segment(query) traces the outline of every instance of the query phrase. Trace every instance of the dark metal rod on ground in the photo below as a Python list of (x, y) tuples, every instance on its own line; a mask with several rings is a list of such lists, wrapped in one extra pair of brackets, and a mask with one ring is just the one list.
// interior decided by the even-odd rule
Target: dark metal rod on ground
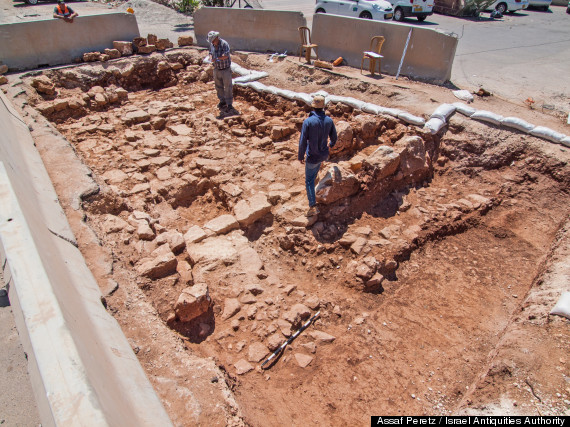
[(303, 324), (299, 330), (298, 330), (285, 342), (276, 350), (262, 363), (261, 368), (263, 369), (265, 365), (273, 359), (304, 330), (320, 315), (320, 311), (319, 311)]

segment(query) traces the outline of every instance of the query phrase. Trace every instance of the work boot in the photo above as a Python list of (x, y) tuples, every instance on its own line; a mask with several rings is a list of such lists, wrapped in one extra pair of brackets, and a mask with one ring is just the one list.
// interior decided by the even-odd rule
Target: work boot
[(227, 106), (225, 111), (227, 115), (239, 115), (240, 113), (234, 108), (232, 104), (227, 105)]
[(219, 110), (223, 110), (226, 109), (226, 102), (224, 101), (220, 101), (217, 105), (217, 107)]
[(310, 217), (318, 215), (320, 213), (319, 209), (315, 206), (311, 206), (313, 207), (310, 207), (307, 213), (307, 217)]

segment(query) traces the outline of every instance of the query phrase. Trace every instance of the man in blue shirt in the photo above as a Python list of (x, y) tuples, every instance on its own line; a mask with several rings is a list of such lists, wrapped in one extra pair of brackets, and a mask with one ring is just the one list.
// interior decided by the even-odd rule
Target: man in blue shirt
[(210, 44), (210, 48), (209, 52), (214, 68), (214, 78), (215, 86), (219, 102), (218, 107), (221, 113), (232, 114), (239, 114), (233, 107), (233, 86), (231, 68), (230, 47), (228, 43), (219, 37), (219, 32), (211, 30), (208, 34), (207, 39)]
[[(309, 209), (307, 216), (313, 216), (318, 214), (319, 212), (316, 206), (315, 181), (322, 162), (328, 158), (330, 149), (336, 144), (337, 138), (336, 128), (332, 119), (326, 115), (324, 111), (325, 103), (324, 97), (318, 95), (314, 97), (311, 105), (314, 110), (303, 123), (299, 142), (298, 159), (302, 164), (305, 163), (305, 179), (307, 195), (309, 203)], [(330, 143), (327, 142), (330, 137)]]

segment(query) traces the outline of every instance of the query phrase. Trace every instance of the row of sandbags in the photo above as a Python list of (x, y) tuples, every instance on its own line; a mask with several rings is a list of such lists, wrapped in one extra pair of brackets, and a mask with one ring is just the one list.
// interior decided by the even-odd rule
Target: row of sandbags
[(453, 104), (442, 104), (433, 112), (425, 126), (428, 129), (433, 133), (437, 133), (443, 128), (452, 114), (456, 111), (472, 119), (495, 125), (513, 129), (529, 134), (533, 136), (570, 147), (570, 137), (546, 127), (542, 126), (536, 126), (526, 121), (516, 117), (505, 117), (489, 111), (483, 110), (478, 110), (463, 103), (458, 102)]
[(240, 86), (249, 87), (259, 92), (281, 96), (287, 99), (301, 101), (310, 106), (314, 96), (320, 95), (325, 97), (325, 105), (332, 103), (343, 103), (350, 106), (354, 109), (377, 115), (380, 114), (386, 114), (397, 118), (409, 124), (420, 126), (424, 126), (426, 121), (422, 118), (399, 109), (383, 107), (375, 104), (369, 103), (350, 97), (331, 95), (324, 91), (320, 91), (309, 94), (301, 92), (297, 92), (272, 86), (268, 86), (262, 83), (254, 81), (244, 82), (234, 78), (234, 83)]
[(517, 130), (555, 143), (570, 147), (570, 137), (543, 126), (536, 126), (516, 117), (505, 117), (486, 110), (478, 110), (460, 102), (452, 104), (442, 104), (434, 111), (427, 122), (422, 118), (396, 108), (388, 108), (356, 99), (356, 98), (332, 95), (322, 90), (311, 94), (283, 89), (273, 86), (268, 86), (255, 80), (269, 75), (265, 72), (251, 71), (232, 62), (232, 71), (242, 76), (233, 80), (236, 85), (249, 87), (261, 93), (266, 93), (281, 96), (287, 99), (301, 101), (310, 105), (314, 96), (320, 95), (325, 97), (325, 106), (329, 103), (343, 103), (355, 109), (372, 114), (386, 114), (397, 118), (409, 124), (426, 128), (433, 134), (438, 133), (447, 123), (449, 119), (456, 111), (472, 119)]

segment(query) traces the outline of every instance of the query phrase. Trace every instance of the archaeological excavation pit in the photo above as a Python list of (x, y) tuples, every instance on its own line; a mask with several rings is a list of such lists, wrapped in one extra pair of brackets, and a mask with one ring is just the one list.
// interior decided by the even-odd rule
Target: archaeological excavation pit
[[(342, 103), (330, 103), (326, 108), (336, 125), (340, 140), (319, 174), (320, 216), (308, 218), (303, 166), (296, 160), (299, 132), (310, 109), (307, 104), (236, 85), (234, 105), (242, 114), (219, 119), (211, 68), (202, 62), (203, 51), (179, 48), (161, 54), (51, 70), (24, 76), (15, 98), (27, 109), (33, 135), (77, 238), (81, 250), (102, 291), (105, 307), (116, 318), (175, 424), (287, 425), (364, 425), (373, 414), (451, 414), (500, 409), (513, 413), (563, 415), (569, 395), (567, 351), (570, 335), (563, 320), (546, 315), (556, 299), (543, 285), (567, 233), (570, 178), (568, 149), (522, 133), (470, 120), (456, 112), (438, 134), (386, 114), (369, 114)], [(235, 59), (242, 67), (269, 71), (265, 84), (300, 92), (347, 95), (391, 108), (415, 109), (403, 88), (365, 82), (298, 65), (291, 60), (269, 65), (264, 55), (238, 54)], [(321, 317), (289, 346), (266, 371), (258, 366), (318, 309)], [(66, 151), (87, 168), (83, 177), (71, 178), (59, 154)], [(436, 106), (432, 100), (417, 106), (413, 114), (427, 119)]]

